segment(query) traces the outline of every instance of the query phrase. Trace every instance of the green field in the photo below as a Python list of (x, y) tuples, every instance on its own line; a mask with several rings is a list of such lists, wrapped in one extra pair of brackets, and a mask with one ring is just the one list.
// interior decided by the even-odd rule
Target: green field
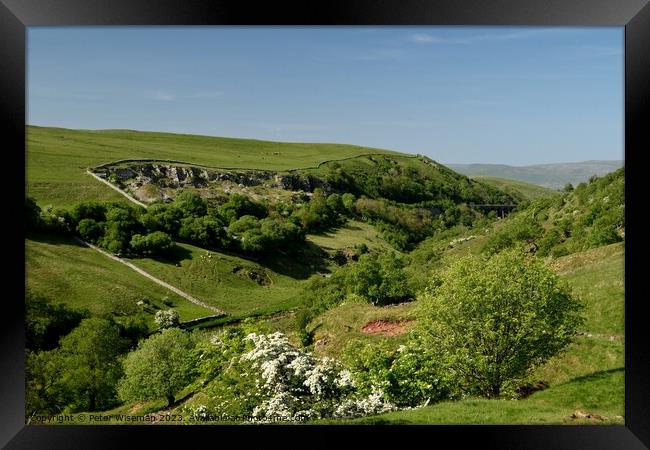
[(125, 130), (76, 130), (28, 126), (26, 134), (26, 174), (28, 195), (35, 197), (41, 206), (67, 207), (84, 200), (115, 201), (126, 201), (122, 196), (85, 173), (85, 168), (122, 159), (134, 159), (181, 160), (204, 166), (278, 170), (313, 167), (326, 160), (340, 159), (368, 153), (378, 153), (395, 154), (391, 151), (341, 144), (281, 143), (265, 141)]
[[(181, 250), (181, 254), (174, 263), (166, 262), (149, 258), (137, 258), (129, 261), (156, 277), (211, 305), (219, 308), (234, 316), (267, 314), (296, 307), (299, 303), (300, 280), (290, 276), (291, 270), (295, 270), (289, 257), (279, 261), (278, 265), (283, 263), (289, 275), (277, 272), (256, 262), (233, 256), (205, 250), (188, 244), (177, 244)], [(262, 285), (248, 275), (252, 269), (260, 278)]]
[(346, 248), (353, 248), (358, 244), (366, 244), (369, 249), (380, 251), (395, 250), (381, 238), (379, 234), (372, 225), (355, 220), (350, 220), (338, 228), (317, 234), (312, 234), (307, 236), (307, 241), (311, 242), (327, 251), (333, 251)]
[(480, 181), (502, 190), (512, 195), (519, 200), (536, 200), (534, 199), (549, 197), (558, 194), (558, 191), (548, 188), (521, 181), (503, 178), (486, 176), (474, 176), (472, 178)]
[[(168, 290), (121, 264), (88, 247), (83, 247), (70, 238), (38, 235), (31, 235), (26, 241), (26, 275), (27, 285), (35, 294), (39, 294), (55, 303), (64, 303), (70, 307), (87, 309), (94, 315), (113, 313), (119, 318), (137, 314), (142, 310), (136, 303), (147, 298), (155, 309), (170, 309), (161, 301), (166, 297), (172, 301), (172, 306), (179, 314), (182, 321), (213, 315), (213, 311), (196, 305)], [(149, 323), (153, 324), (153, 314), (148, 314)]]

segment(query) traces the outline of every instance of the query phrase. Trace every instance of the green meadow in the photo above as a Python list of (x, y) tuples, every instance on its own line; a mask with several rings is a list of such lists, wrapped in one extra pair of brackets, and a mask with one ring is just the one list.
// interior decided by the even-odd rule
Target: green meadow
[(391, 151), (350, 145), (286, 143), (254, 140), (126, 130), (77, 130), (28, 126), (26, 134), (26, 166), (27, 194), (36, 198), (41, 206), (67, 207), (84, 200), (116, 201), (126, 201), (122, 196), (85, 173), (87, 168), (123, 159), (145, 159), (186, 161), (198, 165), (219, 168), (223, 167), (256, 169), (285, 170), (313, 167), (325, 161), (346, 158), (368, 153), (396, 154)]

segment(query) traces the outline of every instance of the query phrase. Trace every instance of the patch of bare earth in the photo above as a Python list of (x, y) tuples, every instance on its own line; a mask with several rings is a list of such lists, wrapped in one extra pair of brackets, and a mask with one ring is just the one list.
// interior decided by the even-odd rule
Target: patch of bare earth
[(129, 414), (134, 414), (141, 410), (143, 405), (141, 404), (143, 403), (137, 403), (129, 410)]
[(408, 326), (415, 321), (411, 320), (391, 321), (381, 320), (370, 322), (360, 329), (364, 334), (381, 335), (390, 337), (397, 336), (404, 334), (408, 331)]

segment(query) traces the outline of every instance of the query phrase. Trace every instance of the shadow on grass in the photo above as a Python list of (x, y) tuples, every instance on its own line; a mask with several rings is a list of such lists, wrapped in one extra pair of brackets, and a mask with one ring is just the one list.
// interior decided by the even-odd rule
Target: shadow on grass
[(26, 233), (25, 238), (34, 241), (47, 244), (56, 245), (71, 245), (79, 247), (85, 247), (77, 241), (73, 239), (72, 235), (69, 235), (40, 232), (30, 231)]
[[(174, 245), (173, 249), (169, 254), (162, 256), (152, 256), (148, 257), (158, 262), (166, 264), (175, 265), (179, 264), (182, 260), (191, 259), (191, 252), (188, 250), (178, 245)], [(136, 259), (140, 257), (137, 255), (129, 255), (129, 257)]]
[(624, 372), (624, 366), (616, 368), (594, 372), (589, 374), (574, 378), (570, 380), (555, 386), (556, 387), (586, 382), (591, 382), (600, 380), (608, 378), (608, 376), (614, 373), (620, 372)]
[(312, 242), (307, 241), (298, 248), (294, 249), (290, 252), (277, 252), (273, 255), (265, 256), (256, 262), (260, 265), (282, 275), (301, 280), (306, 279), (315, 274), (320, 273), (330, 273), (327, 263), (330, 256), (321, 248)]

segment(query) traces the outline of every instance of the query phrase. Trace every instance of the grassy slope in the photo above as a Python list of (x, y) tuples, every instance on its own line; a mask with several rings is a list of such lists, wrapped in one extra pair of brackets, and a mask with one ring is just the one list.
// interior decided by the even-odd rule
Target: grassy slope
[(478, 180), (509, 193), (520, 200), (534, 200), (538, 198), (550, 197), (558, 193), (557, 191), (544, 187), (521, 181), (497, 177), (481, 176), (476, 176), (471, 178)]
[(120, 130), (104, 130), (98, 131), (35, 127), (27, 127), (26, 174), (28, 194), (34, 196), (41, 205), (68, 206), (83, 200), (125, 200), (121, 196), (84, 173), (87, 167), (126, 158), (145, 159), (149, 158), (181, 160), (208, 166), (252, 168), (282, 170), (314, 166), (325, 160), (338, 159), (366, 153), (394, 153), (389, 151), (356, 146), (335, 144), (286, 143), (177, 134)]
[[(89, 248), (81, 246), (69, 238), (35, 235), (26, 240), (26, 272), (27, 286), (36, 293), (42, 295), (56, 303), (62, 302), (72, 307), (88, 309), (92, 314), (99, 314), (115, 312), (131, 315), (140, 312), (136, 302), (144, 298), (149, 299), (152, 304), (162, 309), (169, 309), (160, 301), (168, 296), (183, 321), (215, 314), (211, 311), (193, 304), (121, 264), (110, 259)], [(153, 316), (149, 315), (148, 319), (153, 325)]]
[[(292, 276), (282, 274), (254, 262), (235, 256), (212, 252), (187, 244), (177, 244), (183, 251), (183, 255), (178, 261), (178, 265), (148, 258), (131, 259), (131, 262), (157, 277), (212, 305), (216, 306), (235, 316), (266, 313), (289, 309), (298, 305), (297, 295), (300, 288), (300, 281)], [(236, 267), (254, 268), (265, 272), (271, 278), (271, 284), (267, 286), (260, 285), (246, 276), (243, 272), (233, 273)]]
[[(370, 342), (387, 339), (380, 335), (374, 334), (365, 334), (360, 330), (369, 323), (380, 320), (391, 321), (414, 320), (413, 303), (407, 303), (383, 307), (379, 307), (364, 303), (351, 302), (342, 304), (316, 318), (308, 327), (314, 331), (315, 353), (319, 355), (325, 355), (337, 357), (350, 341), (365, 341)], [(399, 345), (405, 340), (405, 335), (388, 338), (390, 342)], [(410, 329), (410, 325), (405, 325), (406, 330)]]
[[(457, 402), (445, 402), (417, 409), (396, 412), (350, 421), (319, 421), (319, 423), (392, 424), (459, 424), (622, 424), (624, 411), (623, 326), (622, 316), (624, 299), (623, 280), (624, 244), (615, 244), (548, 261), (549, 265), (571, 284), (575, 291), (586, 303), (584, 334), (562, 354), (535, 371), (534, 378), (548, 382), (552, 387), (535, 393), (523, 400), (501, 400), (469, 399)], [(372, 320), (399, 320), (411, 318), (414, 303), (382, 308), (353, 302), (338, 307), (317, 318), (311, 325), (316, 328), (316, 340), (327, 338), (327, 345), (316, 345), (316, 353), (336, 356), (350, 339), (378, 340), (384, 338), (362, 334), (359, 329)], [(291, 332), (292, 317), (288, 316), (266, 321), (273, 329)], [(478, 250), (476, 239), (462, 243), (446, 251), (457, 255)], [(196, 267), (183, 260), (187, 264), (185, 270), (212, 267), (204, 261), (196, 261)], [(600, 416), (595, 418), (571, 418), (575, 412), (586, 412)], [(162, 407), (162, 402), (153, 402), (144, 408), (148, 411), (157, 411)], [(387, 338), (397, 346), (403, 337)], [(131, 411), (133, 405), (120, 406), (120, 411)]]
[[(537, 423), (559, 424), (566, 423), (623, 423), (624, 405), (624, 341), (623, 336), (624, 274), (623, 270), (624, 254), (623, 244), (618, 243), (559, 258), (549, 264), (572, 286), (575, 293), (585, 302), (583, 335), (563, 353), (552, 359), (534, 372), (534, 378), (548, 382), (551, 388), (534, 393), (526, 399), (516, 401), (475, 399), (443, 403), (407, 411), (399, 411), (351, 422), (372, 424), (381, 423), (441, 423), (510, 424)], [(603, 417), (603, 419), (573, 419), (569, 417), (576, 411), (589, 412)]]
[[(210, 304), (223, 309), (233, 316), (242, 317), (251, 314), (267, 314), (294, 308), (299, 304), (299, 295), (303, 281), (318, 270), (327, 271), (336, 265), (320, 259), (318, 247), (310, 246), (305, 250), (307, 261), (312, 263), (312, 268), (305, 264), (298, 264), (289, 256), (275, 255), (272, 261), (252, 261), (240, 257), (205, 250), (188, 244), (179, 243), (177, 252), (170, 260), (164, 261), (148, 258), (134, 258), (130, 261), (158, 278)], [(166, 296), (173, 300), (183, 320), (210, 315), (210, 311), (192, 304), (123, 266), (90, 249), (79, 246), (72, 239), (48, 235), (26, 240), (27, 256), (27, 282), (31, 287), (55, 301), (65, 299), (71, 306), (87, 308), (95, 315), (114, 310), (135, 311), (133, 304), (143, 297), (158, 300), (155, 304), (162, 308), (167, 308), (159, 301)], [(359, 222), (351, 223), (325, 234), (309, 236), (308, 241), (330, 251), (363, 242), (374, 248), (388, 248), (369, 225)], [(235, 273), (235, 267), (252, 268), (269, 275), (272, 284), (264, 287), (246, 276), (245, 270)]]
[[(499, 400), (471, 399), (454, 402), (446, 402), (427, 407), (404, 411), (399, 411), (342, 423), (361, 424), (623, 424), (624, 370), (621, 368), (610, 371), (601, 372), (538, 392), (523, 400)], [(571, 418), (575, 412), (587, 412), (601, 418)]]
[(333, 251), (346, 248), (354, 248), (355, 245), (363, 243), (367, 245), (369, 249), (381, 251), (386, 250), (392, 250), (391, 246), (383, 240), (373, 226), (367, 223), (354, 220), (349, 220), (346, 224), (336, 229), (327, 231), (319, 234), (312, 234), (307, 236), (307, 240), (327, 251)]

